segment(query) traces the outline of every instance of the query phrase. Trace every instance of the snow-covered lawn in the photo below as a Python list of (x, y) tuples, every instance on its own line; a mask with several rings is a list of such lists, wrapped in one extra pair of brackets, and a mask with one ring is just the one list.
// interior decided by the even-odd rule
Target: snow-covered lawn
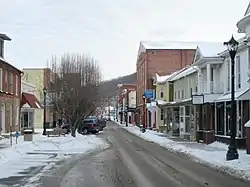
[[(14, 145), (10, 146), (9, 139), (4, 139), (0, 140), (0, 166), (1, 169), (0, 174), (0, 178), (6, 178), (10, 176), (16, 176), (23, 175), (19, 172), (23, 172), (29, 168), (34, 167), (45, 166), (48, 170), (55, 162), (66, 158), (73, 154), (82, 154), (95, 149), (99, 148), (103, 148), (108, 145), (101, 139), (94, 135), (90, 135), (84, 136), (77, 134), (76, 139), (70, 135), (58, 137), (52, 137), (42, 136), (41, 132), (39, 134), (35, 134), (32, 142), (24, 142), (22, 136), (18, 138), (18, 141), (16, 145), (15, 138), (13, 138), (13, 144)], [(6, 148), (1, 148), (6, 146)]]
[(144, 133), (140, 132), (140, 130), (137, 126), (129, 125), (129, 127), (125, 127), (125, 125), (117, 123), (119, 125), (123, 126), (127, 131), (136, 135), (146, 140), (151, 141), (158, 144), (163, 147), (164, 147), (173, 152), (183, 153), (193, 157), (195, 161), (201, 162), (211, 166), (219, 169), (223, 171), (241, 178), (250, 180), (250, 155), (246, 155), (246, 150), (238, 150), (239, 155), (239, 159), (231, 161), (226, 161), (226, 154), (228, 149), (228, 145), (222, 144), (224, 143), (215, 142), (209, 145), (202, 144), (194, 142), (180, 142), (169, 139), (163, 134), (154, 131), (148, 130)]

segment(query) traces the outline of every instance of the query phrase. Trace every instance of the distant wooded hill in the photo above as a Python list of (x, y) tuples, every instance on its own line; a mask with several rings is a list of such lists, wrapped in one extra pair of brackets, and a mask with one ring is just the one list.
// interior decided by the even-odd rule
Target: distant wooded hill
[(100, 86), (100, 94), (102, 98), (106, 98), (115, 96), (116, 95), (117, 87), (118, 84), (136, 84), (136, 73), (134, 73), (129, 75), (120, 77), (106, 81), (103, 81)]

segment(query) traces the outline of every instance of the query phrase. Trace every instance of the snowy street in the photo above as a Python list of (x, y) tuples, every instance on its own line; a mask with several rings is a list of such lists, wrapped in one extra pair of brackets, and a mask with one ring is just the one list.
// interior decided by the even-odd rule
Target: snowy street
[(228, 149), (228, 145), (222, 143), (216, 142), (208, 145), (195, 142), (184, 141), (178, 137), (169, 137), (165, 134), (156, 132), (155, 131), (147, 130), (146, 133), (141, 133), (140, 129), (136, 126), (130, 124), (128, 128), (124, 124), (116, 123), (129, 132), (143, 139), (156, 143), (174, 153), (183, 154), (191, 157), (194, 161), (202, 163), (210, 166), (219, 170), (238, 177), (243, 179), (250, 180), (250, 155), (246, 155), (246, 150), (238, 150), (239, 156), (240, 159), (231, 161), (226, 161), (226, 153)]
[[(91, 187), (95, 186), (110, 187), (156, 187), (160, 186), (183, 187), (202, 187), (200, 186), (217, 187), (246, 187), (250, 185), (250, 182), (245, 182), (222, 172), (217, 168), (207, 167), (202, 164), (195, 161), (189, 156), (166, 149), (154, 142), (159, 133), (154, 135), (154, 133), (149, 131), (143, 135), (154, 140), (147, 141), (139, 137), (134, 135), (137, 131), (132, 127), (122, 127), (113, 122), (109, 122), (106, 129), (101, 133), (96, 136), (107, 141), (111, 145), (104, 149), (95, 151), (79, 157), (72, 157), (66, 161), (55, 165), (55, 167), (40, 175), (40, 186), (52, 187)], [(164, 137), (166, 144), (171, 144), (171, 140)], [(217, 150), (217, 148), (207, 148), (207, 150)], [(130, 129), (131, 133), (124, 129)], [(192, 149), (197, 149), (197, 147)], [(162, 141), (163, 144), (163, 136)]]
[[(148, 130), (144, 133), (140, 132), (139, 128), (131, 125), (127, 126), (118, 124), (114, 122), (108, 122), (106, 128), (101, 132), (96, 135), (89, 135), (85, 136), (79, 135), (75, 138), (70, 136), (62, 137), (45, 137), (40, 134), (35, 134), (33, 142), (23, 142), (20, 137), (19, 142), (11, 147), (1, 149), (1, 175), (0, 184), (5, 186), (46, 187), (83, 187), (101, 186), (106, 187), (156, 187), (160, 186), (183, 187), (199, 187), (203, 186), (220, 187), (245, 187), (250, 185), (249, 181), (244, 181), (237, 178), (249, 179), (249, 157), (243, 151), (239, 150), (240, 159), (236, 161), (225, 162), (225, 155), (228, 146), (217, 142), (210, 145), (199, 144), (194, 142), (186, 142), (168, 137), (163, 134)], [(5, 140), (2, 140), (2, 146)]]
[(86, 136), (79, 135), (75, 138), (69, 135), (58, 137), (52, 137), (42, 136), (41, 132), (34, 135), (34, 139), (33, 142), (24, 142), (23, 137), (19, 137), (16, 145), (15, 138), (13, 138), (13, 144), (14, 145), (10, 146), (9, 139), (4, 139), (0, 141), (0, 166), (1, 170), (0, 175), (0, 185), (13, 186), (24, 186), (25, 183), (27, 187), (28, 186), (34, 186), (33, 181), (36, 183), (42, 173), (47, 171), (54, 167), (54, 165), (60, 161), (64, 161), (72, 157), (86, 153), (89, 151), (102, 148), (104, 148), (108, 145), (100, 139), (94, 135)]

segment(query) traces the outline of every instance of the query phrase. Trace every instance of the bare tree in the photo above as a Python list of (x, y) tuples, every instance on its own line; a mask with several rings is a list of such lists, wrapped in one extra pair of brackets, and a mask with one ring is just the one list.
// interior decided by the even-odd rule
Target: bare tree
[(82, 54), (65, 54), (59, 57), (53, 56), (50, 63), (54, 78), (54, 84), (51, 85), (49, 89), (50, 95), (49, 95), (56, 110), (60, 116), (66, 118), (72, 126), (72, 135), (75, 136), (75, 132), (77, 128), (77, 124), (78, 120), (84, 118), (94, 112), (98, 104), (99, 100), (99, 87), (101, 80), (101, 70), (96, 60), (88, 55)]

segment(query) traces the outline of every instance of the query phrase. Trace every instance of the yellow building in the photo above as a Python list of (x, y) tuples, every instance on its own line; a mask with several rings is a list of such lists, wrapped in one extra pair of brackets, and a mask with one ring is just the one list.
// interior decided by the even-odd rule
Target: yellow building
[[(22, 80), (35, 86), (36, 87), (36, 91), (35, 95), (36, 97), (43, 107), (43, 99), (44, 101), (43, 89), (46, 88), (48, 89), (53, 82), (53, 78), (51, 69), (47, 68), (26, 68), (22, 70), (24, 74), (22, 77)], [(52, 124), (55, 117), (53, 111), (52, 107), (49, 106), (50, 99), (48, 93), (46, 99), (47, 100), (46, 115), (46, 123), (50, 124), (51, 125)], [(39, 120), (42, 128), (43, 122), (43, 110), (40, 110), (40, 113), (36, 112), (36, 114), (35, 118), (39, 119)]]
[(173, 83), (170, 81), (169, 80), (174, 76), (180, 72), (178, 71), (171, 74), (170, 75), (160, 76), (157, 73), (154, 79), (154, 84), (156, 88), (156, 100), (157, 104), (156, 111), (156, 128), (159, 129), (159, 127), (164, 126), (166, 126), (166, 122), (165, 124), (166, 119), (163, 119), (168, 116), (164, 115), (164, 109), (159, 106), (162, 105), (163, 105), (173, 101), (174, 91)]
[[(170, 85), (167, 81), (170, 75), (163, 76), (159, 76), (157, 73), (155, 79), (154, 83), (156, 90), (155, 94), (157, 95), (155, 97), (157, 104), (161, 104), (166, 103), (169, 101), (169, 85)], [(158, 129), (162, 126), (164, 125), (164, 110), (162, 109), (157, 105), (156, 108), (156, 129)]]
[(21, 84), (22, 95), (22, 99), (21, 104), (22, 104), (21, 111), (21, 128), (31, 128), (29, 127), (36, 128), (42, 128), (43, 126), (43, 108), (42, 108), (39, 100), (37, 99), (40, 97), (35, 86), (31, 84), (24, 81), (22, 81)]

